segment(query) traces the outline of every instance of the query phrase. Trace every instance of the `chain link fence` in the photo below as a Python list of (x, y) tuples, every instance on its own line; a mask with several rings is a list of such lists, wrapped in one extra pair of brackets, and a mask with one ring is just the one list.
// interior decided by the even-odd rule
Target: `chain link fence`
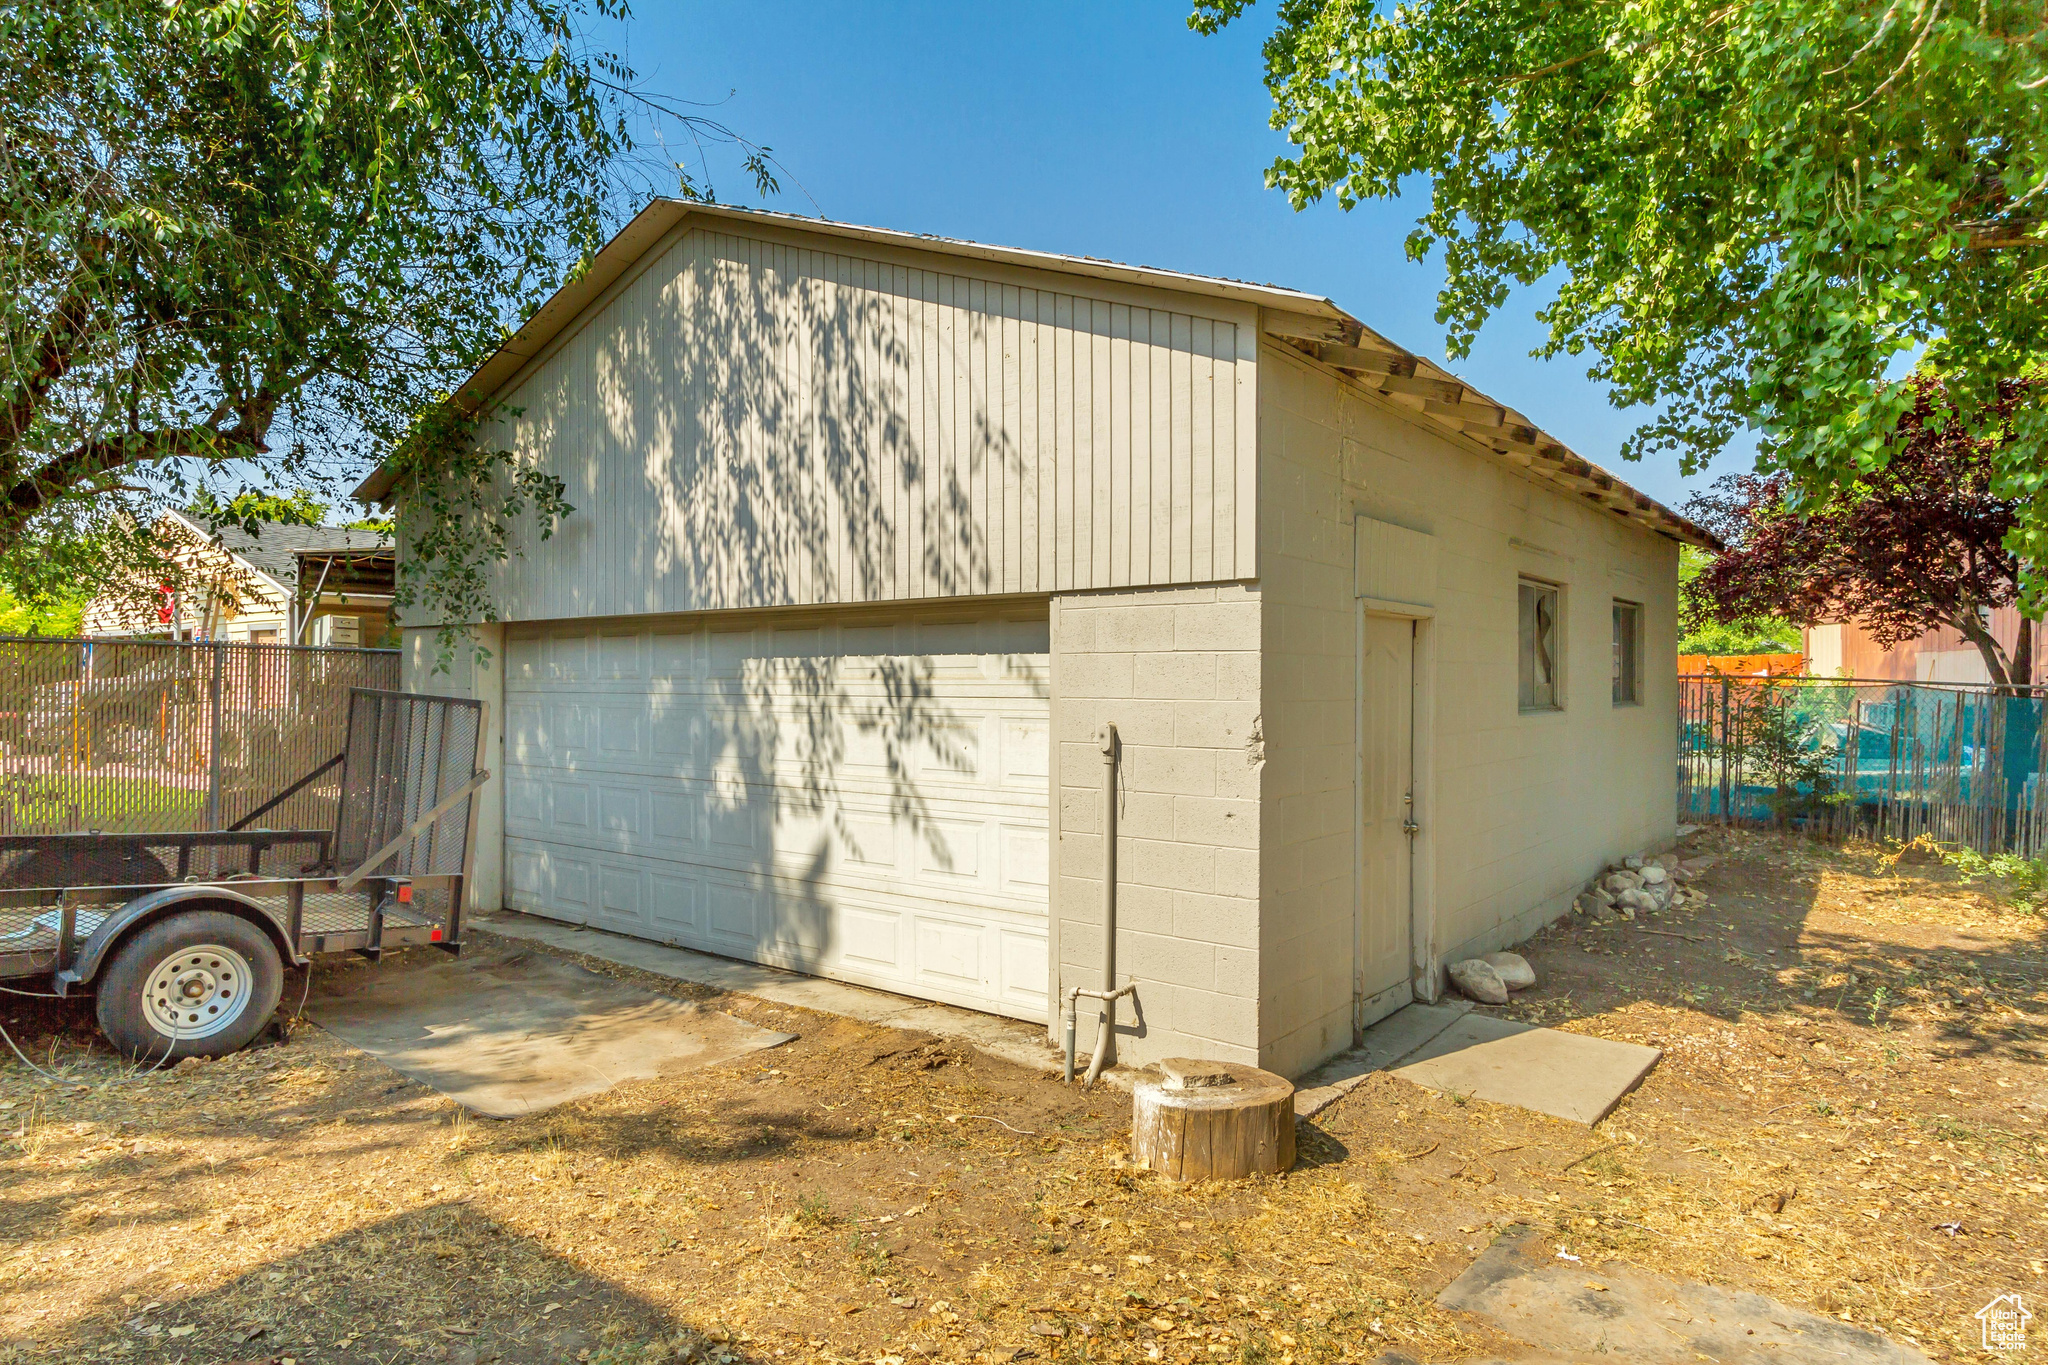
[(2009, 852), (2035, 858), (2048, 851), (2048, 754), (2042, 690), (1851, 680), (1700, 675), (1679, 678), (1678, 801), (1680, 821), (1799, 827), (1820, 835), (1910, 840), (1923, 835), (1990, 855)]
[(396, 690), (400, 681), (399, 651), (216, 642), (0, 638), (0, 834), (101, 832), (150, 833), (178, 830), (332, 829), (335, 824), (350, 687)]

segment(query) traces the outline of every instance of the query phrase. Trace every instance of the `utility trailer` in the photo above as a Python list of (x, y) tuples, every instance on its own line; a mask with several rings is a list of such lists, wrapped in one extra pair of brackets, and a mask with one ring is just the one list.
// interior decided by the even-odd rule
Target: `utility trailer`
[[(92, 992), (101, 1030), (123, 1055), (154, 1063), (231, 1053), (250, 1043), (269, 1021), (281, 996), (285, 963), (304, 968), (314, 953), (352, 951), (374, 959), (387, 949), (428, 943), (454, 953), (461, 946), (461, 910), (472, 853), (476, 793), (489, 774), (475, 766), (484, 715), (481, 701), (355, 687), (350, 691), (344, 748), (228, 829), (156, 833), (77, 833), (0, 836), (0, 978), (41, 978), (60, 996)], [(257, 829), (254, 822), (338, 769), (338, 800), (332, 829)]]

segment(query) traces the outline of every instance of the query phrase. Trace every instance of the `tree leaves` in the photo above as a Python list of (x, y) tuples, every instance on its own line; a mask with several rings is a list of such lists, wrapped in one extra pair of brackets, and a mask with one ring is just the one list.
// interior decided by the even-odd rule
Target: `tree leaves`
[[(2048, 361), (2048, 99), (2048, 36), (2037, 4), (2006, 0), (1962, 7), (1938, 0), (1595, 0), (1591, 3), (1334, 0), (1284, 0), (1265, 54), (1275, 122), (1295, 145), (1268, 173), (1298, 207), (1331, 194), (1346, 207), (1424, 177), (1431, 197), (1408, 244), (1411, 256), (1441, 247), (1448, 274), (1437, 311), (1459, 356), (1514, 285), (1557, 279), (1543, 355), (1588, 353), (1617, 404), (1655, 407), (1623, 454), (1673, 453), (1687, 470), (1699, 468), (1745, 426), (1759, 430), (1765, 463), (1816, 491), (1883, 466), (1898, 419), (1916, 402), (1896, 371), (1917, 359), (1944, 376), (1952, 412), (1966, 422), (1992, 404), (1998, 379), (2033, 374)], [(1995, 475), (2003, 494), (2024, 502), (2012, 546), (2029, 566), (2048, 561), (2048, 506), (2034, 506), (2048, 433), (2048, 396), (2034, 389), (2014, 412)], [(1242, 14), (1245, 0), (1197, 0), (1191, 26), (1210, 32)]]
[[(683, 123), (699, 141), (735, 143), (767, 179), (766, 154), (715, 124), (645, 97), (623, 63), (578, 38), (586, 10), (577, 0), (335, 0), (313, 7), (269, 0), (48, 0), (0, 9), (0, 263), (0, 580), (29, 590), (41, 568), (23, 555), (29, 545), (62, 546), (73, 574), (105, 575), (96, 555), (117, 523), (133, 526), (217, 483), (343, 489), (395, 446), (655, 189), (675, 190), (678, 167), (640, 158), (627, 128), (629, 111)], [(549, 515), (546, 497), (515, 502), (479, 494), (454, 534), (487, 555), (506, 543), (475, 519), (489, 509)]]
[(2001, 439), (1976, 433), (1985, 427), (1997, 433), (2026, 398), (2029, 385), (2007, 380), (1991, 410), (1962, 420), (1949, 416), (1952, 401), (1938, 382), (1921, 376), (1902, 386), (1914, 399), (1884, 465), (1821, 498), (1800, 499), (1786, 475), (1730, 475), (1688, 507), (1688, 514), (1719, 536), (1729, 547), (1683, 585), (1684, 611), (1728, 622), (1775, 614), (1800, 622), (1855, 621), (1881, 646), (1894, 646), (1940, 626), (1954, 627), (1980, 651), (1993, 682), (2004, 685), (2031, 682), (2031, 623), (2022, 617), (2017, 643), (2010, 650), (1987, 629), (1989, 613), (2019, 600), (2021, 563), (2006, 546), (2022, 508), (1997, 490)]

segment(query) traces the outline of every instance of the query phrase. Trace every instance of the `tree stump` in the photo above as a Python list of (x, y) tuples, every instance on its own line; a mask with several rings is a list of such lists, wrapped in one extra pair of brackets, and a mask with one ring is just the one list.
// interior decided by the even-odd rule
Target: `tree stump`
[(1177, 1181), (1241, 1178), (1254, 1173), (1276, 1173), (1289, 1169), (1295, 1160), (1294, 1085), (1278, 1075), (1249, 1066), (1175, 1058), (1162, 1063), (1163, 1078), (1141, 1080), (1134, 1086), (1133, 1155), (1137, 1163)]

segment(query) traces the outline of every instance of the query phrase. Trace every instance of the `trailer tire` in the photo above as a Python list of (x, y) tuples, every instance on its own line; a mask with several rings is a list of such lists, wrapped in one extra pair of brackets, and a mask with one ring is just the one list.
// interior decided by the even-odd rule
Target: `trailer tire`
[(258, 1035), (273, 1015), (282, 992), (283, 966), (274, 943), (261, 929), (238, 916), (213, 909), (177, 913), (149, 925), (121, 944), (97, 982), (96, 1016), (102, 1032), (121, 1053), (140, 1062), (159, 1063), (191, 1057), (218, 1057), (240, 1050)]

